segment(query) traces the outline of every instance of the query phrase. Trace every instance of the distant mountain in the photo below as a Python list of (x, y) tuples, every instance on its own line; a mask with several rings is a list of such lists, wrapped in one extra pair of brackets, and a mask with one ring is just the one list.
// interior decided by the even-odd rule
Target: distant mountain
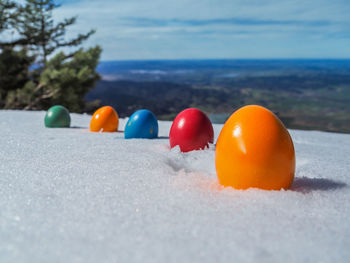
[(130, 74), (139, 75), (149, 75), (181, 74), (191, 73), (199, 71), (232, 71), (249, 74), (254, 74), (264, 72), (273, 72), (277, 71), (281, 73), (310, 72), (328, 72), (350, 74), (350, 59), (345, 60), (333, 59), (314, 59), (310, 60), (306, 59), (255, 59), (246, 60), (242, 59), (233, 60), (233, 59), (226, 60), (151, 60), (129, 61), (102, 61), (99, 65), (97, 70), (103, 76), (107, 75), (108, 76), (115, 74), (117, 75), (121, 74), (126, 75)]
[(151, 110), (161, 119), (172, 119), (178, 112), (188, 107), (197, 107), (207, 112), (216, 122), (223, 122), (237, 108), (247, 104), (258, 104), (267, 107), (276, 112), (289, 128), (314, 129), (333, 131), (350, 132), (350, 60), (183, 60), (169, 61), (119, 61), (103, 62), (99, 65), (98, 70), (103, 78), (92, 91), (87, 94), (86, 99), (91, 102), (98, 100), (101, 105), (111, 105), (115, 107), (121, 116), (128, 116), (136, 110), (142, 108), (147, 108)]

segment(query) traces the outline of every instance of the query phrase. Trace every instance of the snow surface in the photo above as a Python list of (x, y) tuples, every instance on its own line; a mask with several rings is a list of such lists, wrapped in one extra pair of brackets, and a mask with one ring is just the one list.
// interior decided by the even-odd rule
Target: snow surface
[[(291, 131), (296, 148), (297, 164), (296, 178), (290, 191), (267, 191), (252, 189), (244, 191), (221, 187), (216, 180), (214, 161), (214, 147), (208, 150), (181, 154), (178, 149), (169, 150), (167, 138), (171, 122), (160, 122), (160, 138), (156, 140), (123, 140), (123, 133), (101, 134), (87, 132), (91, 116), (72, 114), (72, 129), (45, 129), (43, 123), (45, 112), (0, 111), (0, 262), (215, 262), (350, 262), (350, 135), (309, 131)], [(215, 125), (215, 137), (219, 134), (222, 125)], [(121, 120), (120, 127), (124, 127), (126, 120)]]

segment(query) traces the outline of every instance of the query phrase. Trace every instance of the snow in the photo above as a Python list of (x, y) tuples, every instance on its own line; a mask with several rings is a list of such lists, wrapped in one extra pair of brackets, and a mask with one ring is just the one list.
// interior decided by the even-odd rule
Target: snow
[[(169, 122), (159, 122), (160, 139), (153, 140), (123, 140), (123, 132), (108, 134), (91, 133), (87, 130), (91, 116), (72, 114), (72, 129), (45, 129), (43, 123), (45, 112), (0, 111), (0, 262), (202, 262), (350, 262), (350, 161), (350, 135), (312, 131), (291, 131), (296, 150), (297, 162), (296, 178), (290, 191), (267, 191), (252, 189), (244, 191), (221, 187), (216, 180), (214, 158), (214, 145), (208, 150), (181, 154), (178, 149), (170, 150), (168, 144)], [(216, 139), (222, 126), (216, 124), (214, 128)], [(120, 127), (124, 128), (126, 120), (121, 120)]]

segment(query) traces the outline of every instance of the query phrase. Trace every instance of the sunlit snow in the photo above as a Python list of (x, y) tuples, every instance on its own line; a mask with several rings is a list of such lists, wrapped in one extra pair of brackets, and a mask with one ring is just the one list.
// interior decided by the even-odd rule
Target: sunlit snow
[[(265, 191), (254, 189), (243, 191), (220, 187), (215, 176), (214, 146), (207, 150), (181, 154), (177, 148), (170, 151), (168, 137), (171, 122), (159, 122), (160, 138), (155, 140), (124, 140), (123, 133), (92, 133), (87, 130), (91, 116), (71, 114), (73, 129), (46, 129), (43, 123), (45, 112), (0, 111), (0, 262), (171, 262), (350, 262), (350, 135), (310, 131), (291, 131), (296, 150), (297, 162), (296, 178), (290, 191)], [(216, 124), (214, 128), (216, 139), (222, 126)], [(122, 131), (127, 120), (121, 120), (120, 127)]]

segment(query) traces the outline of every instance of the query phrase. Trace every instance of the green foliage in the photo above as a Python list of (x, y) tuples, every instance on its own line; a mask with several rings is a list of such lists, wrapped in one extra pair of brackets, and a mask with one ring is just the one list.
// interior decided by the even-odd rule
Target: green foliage
[(16, 15), (14, 12), (14, 7), (15, 9), (16, 5), (13, 1), (5, 0), (0, 0), (0, 32), (8, 28), (9, 26), (13, 21), (13, 19)]
[(47, 57), (53, 53), (57, 48), (78, 46), (95, 32), (94, 29), (85, 34), (80, 34), (76, 37), (70, 40), (65, 40), (64, 37), (66, 33), (66, 28), (76, 22), (76, 17), (72, 17), (55, 24), (52, 18), (52, 11), (59, 6), (52, 0), (26, 0), (26, 5), (20, 8), (21, 14), (17, 22), (18, 26), (18, 33), (21, 38), (25, 40), (30, 48), (40, 54), (43, 63), (47, 63)]
[(84, 96), (89, 90), (93, 88), (99, 77), (95, 70), (98, 62), (101, 51), (101, 47), (95, 47), (86, 51), (80, 50), (69, 60), (62, 51), (49, 61), (40, 75), (39, 82), (35, 83), (32, 79), (23, 88), (10, 92), (6, 102), (6, 108), (42, 109), (57, 104), (65, 106), (74, 112), (81, 112), (85, 106)]
[[(4, 49), (0, 55), (0, 98), (6, 98), (8, 92), (16, 90), (19, 87), (23, 87), (29, 79), (29, 69), (30, 65), (34, 62), (34, 57), (28, 56), (26, 50), (22, 49), (21, 51), (17, 51), (10, 49)], [(4, 100), (2, 99), (0, 101), (0, 107), (4, 107)]]
[[(0, 107), (12, 109), (23, 109), (32, 110), (46, 109), (55, 104), (60, 104), (68, 107), (71, 111), (80, 112), (84, 110), (85, 106), (84, 97), (87, 92), (94, 87), (95, 83), (99, 78), (96, 69), (102, 49), (98, 46), (85, 51), (80, 49), (67, 55), (59, 49), (66, 47), (76, 47), (93, 34), (93, 29), (85, 34), (78, 34), (74, 39), (65, 40), (66, 28), (77, 22), (75, 17), (69, 18), (57, 23), (52, 19), (52, 11), (59, 6), (52, 0), (27, 0), (22, 5), (9, 0), (0, 0)], [(13, 37), (9, 40), (1, 38), (1, 34), (10, 32)]]

